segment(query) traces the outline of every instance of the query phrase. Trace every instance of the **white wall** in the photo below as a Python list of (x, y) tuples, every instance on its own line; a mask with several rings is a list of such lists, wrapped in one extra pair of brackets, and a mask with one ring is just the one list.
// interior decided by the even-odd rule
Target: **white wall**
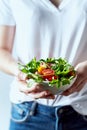
[(0, 130), (8, 130), (9, 126), (10, 111), (10, 103), (9, 96), (10, 84), (12, 80), (12, 77), (5, 74), (1, 72), (0, 73)]

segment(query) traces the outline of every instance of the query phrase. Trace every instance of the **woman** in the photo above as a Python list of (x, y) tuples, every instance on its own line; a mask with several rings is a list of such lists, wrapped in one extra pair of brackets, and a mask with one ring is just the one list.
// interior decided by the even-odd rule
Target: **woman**
[[(55, 0), (41, 0), (35, 1), (37, 0), (0, 0), (0, 70), (15, 77), (13, 83), (11, 84), (11, 88), (10, 99), (12, 103), (12, 108), (10, 126), (9, 130), (49, 130), (47, 129), (54, 130), (87, 130), (87, 118), (86, 120), (87, 110), (86, 108), (87, 104), (87, 70), (87, 35), (87, 0), (61, 0), (63, 1)], [(77, 72), (77, 76), (76, 80), (70, 89), (69, 89), (60, 95), (54, 95), (50, 92), (46, 90), (47, 91), (42, 91), (43, 86), (36, 83), (30, 88), (27, 87), (26, 79), (26, 75), (25, 75), (19, 71), (17, 62), (20, 62), (25, 64), (30, 61), (34, 57), (38, 58), (36, 59), (51, 57), (57, 57), (55, 58), (61, 57), (65, 58), (73, 65), (74, 65)], [(15, 45), (15, 52), (16, 58), (12, 54), (12, 50)]]

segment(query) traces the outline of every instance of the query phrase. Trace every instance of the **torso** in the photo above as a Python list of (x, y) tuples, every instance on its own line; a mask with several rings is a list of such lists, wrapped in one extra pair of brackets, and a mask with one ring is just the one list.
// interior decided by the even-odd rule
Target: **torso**
[[(17, 27), (16, 32), (16, 45), (17, 59), (18, 57), (23, 61), (21, 62), (25, 63), (29, 62), (32, 58), (36, 57), (38, 59), (42, 58), (44, 59), (48, 57), (57, 57), (55, 58), (61, 57), (66, 58), (70, 63), (74, 65), (85, 60), (87, 60), (87, 7), (84, 6), (87, 5), (87, 0), (81, 0), (83, 1), (77, 0), (64, 0), (57, 9), (57, 7), (56, 7), (51, 3), (47, 0), (37, 0), (39, 1), (33, 0), (9, 0), (11, 1), (11, 5), (14, 17), (15, 18)], [(31, 96), (27, 96), (22, 94), (23, 93), (18, 92), (18, 89), (16, 83), (13, 84), (12, 89), (11, 96), (12, 102), (16, 102), (19, 100), (25, 101), (29, 101), (33, 100)], [(73, 95), (69, 98), (70, 97), (58, 97), (54, 105), (66, 105), (76, 100), (78, 101), (79, 99), (78, 95), (74, 96)], [(51, 105), (53, 101), (49, 99), (49, 104), (46, 99), (40, 99), (36, 101), (46, 105)], [(82, 89), (82, 94), (86, 93), (85, 89)]]

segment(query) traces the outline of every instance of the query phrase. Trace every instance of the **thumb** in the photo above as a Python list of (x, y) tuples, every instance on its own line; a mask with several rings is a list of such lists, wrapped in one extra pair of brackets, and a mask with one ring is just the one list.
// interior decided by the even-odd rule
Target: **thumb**
[(27, 74), (23, 73), (24, 72), (19, 71), (18, 76), (17, 76), (19, 80), (24, 81), (27, 79)]

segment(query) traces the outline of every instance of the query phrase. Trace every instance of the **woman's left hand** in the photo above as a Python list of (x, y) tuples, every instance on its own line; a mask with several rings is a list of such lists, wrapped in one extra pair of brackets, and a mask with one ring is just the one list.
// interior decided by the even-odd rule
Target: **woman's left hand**
[(78, 64), (75, 68), (77, 75), (76, 73), (77, 76), (75, 81), (71, 87), (62, 93), (62, 95), (67, 96), (75, 92), (79, 92), (84, 86), (87, 82), (87, 61), (83, 62), (82, 62)]

